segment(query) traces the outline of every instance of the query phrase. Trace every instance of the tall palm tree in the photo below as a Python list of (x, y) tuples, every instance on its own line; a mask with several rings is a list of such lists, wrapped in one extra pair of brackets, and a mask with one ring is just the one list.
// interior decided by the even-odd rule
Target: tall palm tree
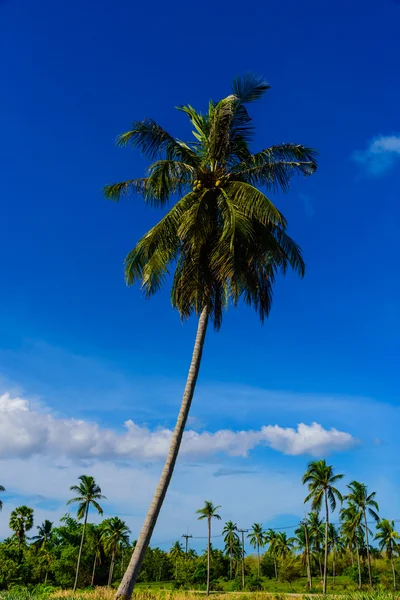
[(224, 534), (225, 552), (229, 555), (230, 569), (230, 579), (232, 579), (232, 570), (234, 553), (234, 549), (235, 543), (239, 542), (239, 536), (237, 532), (237, 524), (232, 522), (233, 521), (227, 521), (222, 532), (223, 536)]
[(269, 530), (265, 532), (265, 543), (270, 545), (269, 546), (268, 551), (273, 557), (274, 563), (275, 579), (278, 579), (277, 560), (276, 544), (277, 536), (278, 535), (276, 531), (272, 529), (269, 529)]
[(362, 580), (360, 558), (360, 535), (362, 535), (362, 514), (355, 505), (354, 503), (349, 502), (347, 506), (341, 509), (340, 513), (341, 523), (341, 532), (351, 552), (354, 546), (356, 550), (358, 573), (358, 586), (360, 590), (362, 586)]
[(307, 580), (308, 586), (311, 591), (312, 587), (312, 575), (311, 571), (310, 550), (310, 540), (309, 525), (308, 521), (305, 519), (300, 522), (300, 527), (295, 530), (296, 540), (296, 545), (297, 549), (302, 551), (302, 564), (306, 567), (307, 575)]
[(105, 498), (101, 492), (101, 488), (96, 483), (92, 476), (84, 475), (79, 477), (80, 483), (77, 485), (70, 486), (70, 490), (78, 494), (78, 496), (71, 499), (66, 504), (78, 503), (77, 517), (80, 521), (82, 519), (84, 520), (78, 557), (73, 591), (75, 592), (77, 587), (80, 566), (82, 551), (86, 528), (89, 509), (91, 505), (97, 510), (98, 514), (103, 515), (103, 509), (97, 501)]
[[(4, 486), (0, 485), (0, 492), (5, 492), (6, 490)], [(0, 500), (0, 511), (2, 510), (3, 504), (2, 500)]]
[(372, 588), (372, 581), (371, 560), (369, 548), (369, 530), (367, 520), (367, 514), (373, 518), (377, 523), (379, 520), (379, 514), (378, 516), (379, 507), (375, 499), (376, 495), (376, 491), (368, 494), (368, 490), (366, 485), (357, 481), (353, 481), (347, 486), (350, 491), (345, 498), (356, 506), (362, 515), (364, 523), (366, 548), (369, 579), (369, 583)]
[(304, 265), (299, 247), (287, 236), (285, 219), (260, 188), (288, 190), (291, 176), (295, 174), (310, 175), (316, 170), (315, 151), (297, 144), (278, 144), (254, 154), (249, 149), (254, 130), (245, 105), (262, 97), (269, 87), (261, 78), (248, 76), (234, 81), (231, 94), (218, 102), (210, 102), (207, 114), (198, 113), (189, 105), (179, 109), (188, 116), (194, 131), (195, 140), (187, 143), (177, 140), (151, 119), (133, 123), (132, 129), (119, 137), (119, 146), (130, 144), (152, 162), (145, 177), (107, 186), (105, 190), (106, 197), (117, 200), (126, 194), (140, 194), (146, 203), (165, 207), (170, 197), (181, 197), (159, 223), (144, 236), (126, 258), (126, 278), (128, 285), (139, 282), (148, 298), (159, 290), (170, 271), (174, 270), (171, 300), (183, 319), (195, 314), (199, 319), (193, 353), (179, 414), (164, 467), (130, 563), (116, 596), (130, 597), (170, 482), (180, 447), (198, 376), (208, 323), (210, 319), (216, 329), (220, 329), (224, 308), (229, 304), (238, 305), (240, 298), (255, 308), (263, 322), (271, 307), (273, 282), (276, 276), (291, 267), (300, 275), (304, 275)]
[(221, 521), (220, 515), (216, 512), (221, 506), (214, 506), (211, 501), (205, 501), (205, 504), (203, 508), (197, 510), (196, 513), (199, 514), (198, 520), (207, 519), (208, 531), (207, 558), (207, 588), (206, 593), (208, 597), (210, 590), (210, 566), (211, 550), (211, 522), (213, 518)]
[(335, 585), (336, 573), (336, 556), (343, 551), (343, 545), (341, 536), (338, 530), (333, 523), (329, 523), (328, 532), (328, 543), (329, 549), (332, 553), (332, 570), (333, 582)]
[(130, 530), (124, 521), (123, 521), (118, 517), (113, 517), (108, 519), (102, 523), (102, 537), (106, 551), (111, 552), (111, 560), (108, 581), (108, 587), (111, 587), (113, 575), (115, 560), (116, 555), (119, 549), (126, 548), (129, 544), (129, 536)]
[(252, 527), (250, 532), (247, 537), (249, 538), (250, 544), (254, 549), (257, 549), (258, 565), (258, 578), (260, 578), (260, 547), (263, 547), (265, 544), (265, 535), (261, 524), (255, 522)]
[(393, 578), (393, 586), (396, 590), (396, 575), (394, 563), (394, 554), (395, 552), (399, 553), (399, 547), (400, 537), (399, 533), (395, 531), (394, 522), (383, 518), (376, 526), (377, 532), (375, 538), (378, 542), (381, 550), (386, 552), (387, 557), (391, 562)]
[(18, 507), (11, 512), (9, 524), (10, 528), (15, 532), (15, 535), (18, 541), (18, 550), (22, 549), (21, 548), (21, 544), (25, 543), (26, 536), (26, 532), (32, 529), (34, 522), (33, 509), (25, 505), (21, 505), (23, 506)]
[(312, 461), (308, 464), (307, 470), (302, 479), (303, 484), (308, 484), (308, 489), (309, 493), (305, 499), (305, 503), (311, 501), (312, 510), (319, 512), (323, 504), (325, 504), (325, 548), (324, 565), (323, 594), (326, 594), (327, 588), (328, 547), (329, 511), (329, 504), (332, 512), (336, 509), (337, 501), (342, 502), (342, 495), (333, 484), (343, 478), (342, 474), (334, 474), (333, 467), (326, 464), (325, 459), (320, 460)]
[(46, 519), (41, 525), (37, 526), (38, 531), (38, 535), (33, 536), (32, 540), (34, 540), (34, 544), (40, 549), (44, 549), (48, 542), (51, 540), (53, 523)]

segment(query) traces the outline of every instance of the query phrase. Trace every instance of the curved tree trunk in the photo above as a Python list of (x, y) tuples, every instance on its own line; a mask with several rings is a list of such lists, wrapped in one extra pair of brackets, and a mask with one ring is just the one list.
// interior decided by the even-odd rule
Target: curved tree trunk
[(210, 570), (211, 562), (210, 558), (211, 544), (211, 517), (208, 517), (208, 537), (207, 558), (207, 582), (206, 595), (209, 596), (210, 590)]
[(325, 509), (326, 513), (325, 534), (325, 545), (324, 566), (323, 589), (323, 594), (325, 595), (327, 591), (327, 582), (328, 560), (328, 541), (329, 519), (329, 512), (327, 496), (327, 492), (325, 490)]
[(77, 588), (78, 579), (80, 566), (82, 551), (85, 533), (87, 521), (88, 514), (89, 504), (87, 504), (85, 512), (84, 523), (83, 527), (81, 540), (77, 563), (75, 579), (73, 590), (73, 592), (75, 592)]
[(97, 561), (97, 555), (96, 553), (94, 560), (92, 575), (91, 580), (91, 584), (92, 588), (94, 586), (95, 574), (96, 567)]
[(115, 558), (115, 549), (113, 549), (112, 554), (111, 562), (110, 567), (108, 581), (108, 585), (109, 589), (111, 587), (113, 575)]
[(369, 548), (368, 529), (366, 513), (366, 511), (364, 508), (364, 519), (365, 527), (366, 541), (367, 561), (368, 565), (369, 583), (372, 588), (372, 579), (371, 564)]
[(131, 596), (138, 577), (143, 559), (154, 529), (174, 470), (193, 396), (199, 372), (209, 316), (208, 308), (204, 308), (200, 314), (194, 348), (181, 406), (176, 425), (173, 433), (167, 458), (154, 496), (127, 569), (116, 594), (116, 598), (128, 600)]
[(363, 588), (362, 587), (361, 569), (360, 560), (359, 548), (358, 543), (356, 544), (357, 556), (358, 571), (359, 583), (359, 589)]
[(391, 562), (393, 577), (393, 586), (396, 591), (396, 575), (394, 563), (393, 556), (391, 558)]

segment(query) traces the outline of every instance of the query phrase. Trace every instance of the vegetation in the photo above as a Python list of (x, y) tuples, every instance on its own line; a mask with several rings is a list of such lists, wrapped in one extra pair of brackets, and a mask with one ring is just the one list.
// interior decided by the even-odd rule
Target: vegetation
[(217, 331), (221, 326), (224, 308), (231, 304), (236, 307), (240, 299), (255, 309), (262, 322), (268, 315), (271, 307), (273, 283), (277, 275), (291, 268), (302, 277), (305, 268), (299, 247), (288, 235), (286, 220), (265, 193), (279, 189), (287, 192), (292, 174), (311, 175), (316, 171), (315, 151), (299, 144), (278, 144), (252, 154), (250, 147), (254, 129), (246, 106), (262, 97), (270, 87), (262, 78), (248, 76), (234, 80), (231, 94), (217, 102), (210, 101), (206, 114), (199, 113), (192, 106), (183, 106), (178, 109), (187, 115), (193, 128), (194, 140), (185, 143), (174, 138), (151, 119), (133, 123), (132, 129), (119, 137), (120, 146), (133, 145), (151, 162), (146, 176), (107, 186), (104, 195), (115, 200), (127, 194), (140, 194), (146, 203), (164, 208), (172, 197), (179, 198), (158, 224), (145, 234), (125, 260), (127, 284), (139, 283), (148, 297), (158, 292), (169, 273), (174, 270), (171, 296), (172, 304), (184, 320), (194, 314), (198, 317), (198, 326), (192, 358), (181, 407), (164, 468), (133, 554), (117, 595), (126, 599), (130, 597), (134, 587), (173, 473), (198, 376), (208, 323), (212, 322)]

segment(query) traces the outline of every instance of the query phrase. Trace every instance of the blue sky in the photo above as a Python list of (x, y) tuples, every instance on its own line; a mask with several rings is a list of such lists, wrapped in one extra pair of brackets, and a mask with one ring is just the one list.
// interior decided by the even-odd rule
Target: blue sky
[[(204, 109), (209, 99), (227, 95), (234, 76), (250, 71), (264, 75), (273, 87), (262, 102), (251, 107), (257, 128), (255, 150), (284, 140), (310, 145), (320, 152), (320, 167), (315, 177), (294, 181), (290, 194), (273, 198), (289, 220), (289, 231), (303, 248), (308, 275), (302, 282), (290, 276), (277, 282), (272, 316), (263, 328), (246, 306), (227, 313), (221, 333), (209, 332), (190, 428), (200, 436), (183, 456), (154, 537), (158, 541), (174, 539), (189, 527), (201, 536), (202, 525), (195, 522), (194, 511), (206, 497), (223, 506), (222, 515), (248, 526), (253, 521), (290, 525), (305, 513), (299, 479), (310, 456), (325, 454), (347, 478), (360, 478), (377, 490), (384, 515), (394, 519), (400, 495), (399, 470), (394, 458), (399, 449), (398, 347), (400, 320), (397, 308), (400, 289), (397, 259), (398, 184), (400, 148), (398, 61), (400, 4), (392, 0), (339, 2), (231, 3), (206, 1), (194, 8), (186, 3), (77, 2), (9, 0), (0, 4), (1, 93), (0, 98), (1, 281), (0, 310), (0, 425), (9, 433), (9, 443), (0, 444), (1, 483), (8, 489), (0, 522), (0, 535), (7, 535), (8, 512), (19, 502), (32, 502), (40, 519), (63, 514), (69, 486), (83, 471), (95, 474), (108, 498), (106, 512), (124, 514), (136, 534), (158, 475), (169, 428), (173, 426), (193, 342), (195, 322), (182, 323), (170, 307), (167, 290), (150, 301), (123, 283), (123, 259), (127, 252), (160, 215), (137, 199), (114, 204), (102, 198), (102, 185), (141, 175), (146, 165), (137, 152), (115, 147), (115, 138), (136, 120), (151, 116), (179, 138), (190, 137), (190, 126), (175, 106), (186, 102)], [(332, 439), (331, 428), (337, 429), (345, 437)], [(127, 430), (126, 421), (133, 421), (139, 429)], [(97, 455), (89, 446), (97, 438)], [(299, 423), (311, 428), (299, 433)]]

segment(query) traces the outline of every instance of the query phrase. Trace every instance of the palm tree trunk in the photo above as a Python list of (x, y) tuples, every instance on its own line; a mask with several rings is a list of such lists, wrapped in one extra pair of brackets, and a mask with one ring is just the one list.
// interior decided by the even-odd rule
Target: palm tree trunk
[(192, 358), (187, 379), (180, 410), (170, 445), (168, 454), (158, 485), (127, 569), (116, 594), (116, 598), (121, 598), (128, 600), (131, 596), (138, 577), (143, 559), (159, 515), (174, 469), (191, 404), (199, 372), (208, 322), (209, 312), (208, 308), (204, 308), (200, 314)]
[(91, 586), (93, 587), (94, 585), (95, 573), (97, 561), (97, 555), (96, 553), (94, 560), (92, 575), (91, 580)]
[(307, 572), (308, 586), (311, 591), (312, 588), (312, 580), (311, 569), (310, 558), (309, 543), (308, 534), (307, 523), (305, 526), (305, 532), (306, 550), (307, 570)]
[(232, 566), (233, 556), (232, 547), (232, 543), (230, 543), (230, 581), (232, 578)]
[(335, 570), (335, 550), (333, 550), (333, 584), (335, 584), (335, 579), (336, 575)]
[(44, 583), (46, 584), (48, 579), (48, 573), (49, 569), (47, 567), (46, 571)]
[(74, 593), (76, 591), (79, 573), (81, 558), (82, 551), (85, 533), (87, 521), (89, 505), (88, 503), (85, 510), (84, 524), (83, 527), (81, 540), (77, 563), (75, 580), (73, 590)]
[(393, 577), (393, 586), (396, 591), (396, 576), (394, 563), (393, 559), (393, 555), (391, 558), (391, 562)]
[(365, 527), (366, 539), (366, 543), (367, 559), (368, 565), (369, 583), (372, 588), (372, 581), (371, 564), (369, 548), (368, 533), (368, 528), (367, 521), (366, 512), (364, 509), (364, 519)]
[(278, 579), (277, 564), (276, 558), (274, 555), (274, 563), (275, 577), (276, 581)]
[(108, 582), (108, 586), (110, 589), (112, 582), (113, 575), (115, 556), (115, 550), (113, 550), (112, 553), (111, 563), (110, 566)]
[(257, 546), (258, 562), (258, 579), (260, 579), (260, 549), (259, 544), (257, 541)]
[(210, 563), (211, 541), (211, 517), (208, 517), (208, 537), (207, 558), (207, 584), (206, 595), (209, 596), (210, 590)]
[(327, 591), (327, 580), (328, 558), (328, 541), (329, 519), (329, 513), (327, 495), (326, 490), (324, 494), (325, 500), (326, 521), (325, 526), (325, 546), (324, 567), (323, 590), (323, 594), (325, 595)]
[(361, 569), (360, 560), (359, 548), (358, 543), (356, 544), (357, 556), (358, 571), (359, 581), (359, 589), (363, 588), (362, 587)]

